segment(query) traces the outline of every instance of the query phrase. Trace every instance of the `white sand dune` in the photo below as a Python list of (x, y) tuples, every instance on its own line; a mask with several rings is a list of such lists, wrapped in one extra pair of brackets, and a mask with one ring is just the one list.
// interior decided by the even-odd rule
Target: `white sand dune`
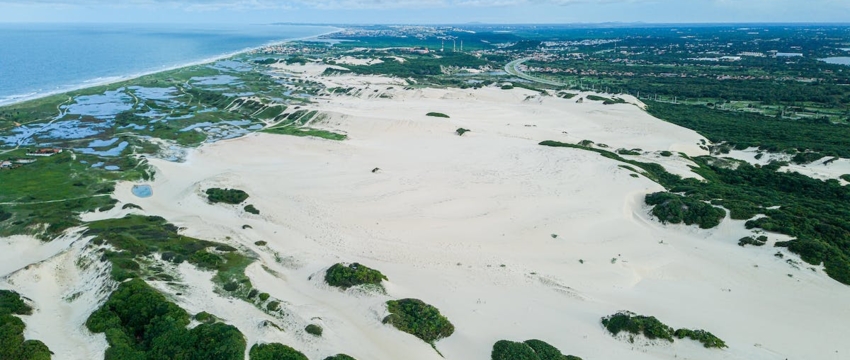
[[(538, 146), (543, 139), (574, 143), (586, 139), (616, 148), (639, 148), (654, 154), (662, 149), (700, 156), (699, 134), (652, 118), (633, 105), (580, 104), (523, 90), (401, 89), (396, 82), (381, 84), (381, 77), (369, 77), (371, 86), (394, 96), (390, 98), (332, 96), (316, 106), (330, 117), (322, 126), (349, 134), (345, 142), (262, 134), (206, 145), (190, 153), (185, 163), (150, 160), (157, 169), (153, 198), (133, 198), (129, 183), (118, 184), (115, 195), (121, 202), (131, 202), (186, 229), (186, 235), (241, 244), (260, 254), (260, 260), (247, 271), (255, 287), (284, 300), (294, 313), (291, 328), (317, 322), (326, 328), (321, 339), (296, 331), (281, 333), (248, 329), (264, 315), (212, 294), (206, 277), (196, 274), (185, 279), (199, 282), (177, 302), (193, 311), (206, 310), (241, 328), (250, 341), (281, 341), (317, 359), (340, 352), (367, 360), (442, 359), (429, 345), (381, 323), (386, 299), (416, 297), (439, 308), (456, 326), (455, 334), (435, 345), (446, 359), (485, 360), (496, 340), (540, 339), (586, 359), (837, 359), (850, 355), (850, 344), (843, 339), (850, 329), (850, 292), (817, 267), (793, 266), (774, 256), (777, 248), (739, 248), (736, 240), (750, 233), (740, 221), (725, 220), (719, 228), (707, 231), (690, 227), (661, 225), (650, 218), (642, 196), (663, 188), (643, 177), (635, 179), (619, 163), (586, 151)], [(616, 340), (601, 327), (599, 319), (620, 309), (655, 316), (672, 326), (707, 329), (728, 342), (728, 350), (710, 350), (688, 340), (652, 345)], [(324, 268), (338, 262), (361, 262), (388, 275), (387, 295), (339, 291), (321, 283)], [(238, 207), (207, 204), (201, 192), (208, 187), (239, 187), (252, 196), (247, 200), (262, 212), (259, 216), (247, 214)], [(688, 164), (679, 157), (641, 156), (685, 174)], [(367, 86), (359, 76), (321, 78), (324, 83), (340, 86)], [(447, 113), (451, 119), (424, 116), (431, 111)], [(453, 134), (459, 126), (473, 130), (462, 137)], [(268, 241), (268, 248), (253, 245), (259, 240)]]

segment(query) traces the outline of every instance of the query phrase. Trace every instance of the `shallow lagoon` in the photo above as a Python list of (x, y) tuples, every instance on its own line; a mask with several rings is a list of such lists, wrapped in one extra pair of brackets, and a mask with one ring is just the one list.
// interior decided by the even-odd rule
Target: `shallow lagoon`
[(131, 190), (132, 193), (136, 196), (140, 198), (146, 198), (151, 197), (153, 193), (152, 188), (150, 185), (134, 185)]
[(850, 57), (831, 57), (827, 58), (819, 59), (821, 61), (831, 64), (846, 65), (850, 66)]

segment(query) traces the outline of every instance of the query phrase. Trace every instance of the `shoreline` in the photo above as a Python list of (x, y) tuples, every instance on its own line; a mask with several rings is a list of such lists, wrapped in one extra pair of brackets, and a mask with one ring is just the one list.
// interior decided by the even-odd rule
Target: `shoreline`
[(72, 85), (66, 88), (59, 90), (44, 92), (38, 92), (21, 95), (14, 95), (4, 98), (0, 98), (0, 108), (3, 108), (28, 102), (48, 97), (91, 88), (137, 79), (141, 77), (188, 67), (207, 64), (226, 59), (266, 47), (271, 46), (275, 46), (297, 41), (302, 41), (316, 38), (340, 32), (344, 30), (344, 28), (333, 26), (326, 26), (336, 30), (315, 35), (297, 38), (269, 42), (259, 46), (251, 47), (204, 59), (151, 71), (146, 71), (130, 75), (122, 76), (116, 76), (105, 78), (97, 78), (83, 81), (80, 85)]

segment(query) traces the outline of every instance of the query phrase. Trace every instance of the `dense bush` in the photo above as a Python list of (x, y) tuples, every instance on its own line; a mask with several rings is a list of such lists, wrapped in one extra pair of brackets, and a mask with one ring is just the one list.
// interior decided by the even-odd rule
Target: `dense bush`
[(0, 208), (0, 222), (6, 221), (12, 217), (12, 213), (6, 211), (2, 208)]
[(673, 342), (673, 337), (674, 329), (662, 323), (654, 317), (641, 316), (630, 312), (624, 311), (602, 318), (602, 323), (605, 328), (614, 335), (616, 335), (623, 331), (636, 335), (643, 335), (649, 339), (664, 339)]
[(25, 327), (24, 322), (19, 318), (12, 315), (28, 315), (32, 313), (32, 308), (22, 301), (19, 294), (13, 291), (4, 290), (0, 290), (0, 360), (50, 360), (52, 354), (46, 345), (40, 341), (36, 340), (26, 340), (23, 334)]
[(634, 156), (641, 155), (641, 153), (639, 151), (626, 149), (621, 148), (616, 151), (617, 154), (624, 155), (630, 155)]
[(648, 105), (647, 109), (650, 114), (664, 120), (696, 131), (716, 143), (729, 142), (739, 149), (755, 147), (774, 152), (778, 152), (789, 149), (802, 151), (809, 150), (846, 158), (850, 157), (850, 149), (847, 145), (847, 140), (850, 136), (850, 126), (843, 124), (834, 124), (827, 122), (783, 119), (768, 117), (757, 113), (716, 110), (701, 106), (681, 105), (650, 101), (645, 101)]
[(627, 332), (634, 335), (642, 335), (649, 339), (662, 339), (674, 342), (674, 336), (679, 339), (688, 338), (700, 342), (707, 348), (723, 348), (727, 347), (724, 341), (718, 338), (709, 332), (704, 330), (674, 329), (662, 323), (654, 317), (641, 316), (627, 311), (623, 311), (613, 315), (602, 318), (602, 323), (605, 328), (613, 334), (616, 335), (623, 331)]
[(336, 354), (338, 355), (331, 356), (324, 359), (325, 360), (356, 360), (356, 359), (350, 356), (343, 354)]
[(244, 207), (244, 211), (255, 215), (259, 215), (260, 213), (260, 211), (253, 206), (255, 205), (250, 204)]
[(697, 224), (700, 228), (707, 229), (717, 226), (727, 213), (723, 210), (715, 207), (711, 205), (696, 199), (667, 192), (660, 192), (646, 195), (645, 202), (649, 205), (653, 205), (652, 214), (658, 218), (663, 223), (670, 223), (675, 224), (684, 223), (687, 225)]
[(270, 344), (257, 344), (252, 347), (249, 354), (250, 360), (309, 360), (306, 356), (300, 352), (288, 346), (276, 343)]
[(380, 271), (372, 269), (358, 263), (354, 263), (347, 266), (337, 263), (329, 268), (326, 272), (325, 276), (325, 280), (329, 285), (346, 289), (350, 287), (367, 284), (380, 285), (381, 281), (388, 279)]
[(442, 113), (434, 112), (430, 112), (425, 115), (427, 116), (433, 117), (450, 118), (448, 115)]
[(513, 342), (505, 340), (500, 340), (494, 344), (491, 354), (491, 360), (540, 360), (540, 358), (531, 347), (524, 343), (518, 342)]
[(438, 340), (452, 335), (454, 331), (454, 327), (447, 318), (440, 314), (439, 310), (434, 307), (416, 299), (404, 299), (396, 301), (392, 300), (387, 302), (388, 310), (391, 314), (384, 318), (383, 323), (392, 325), (401, 331), (409, 333), (431, 344)]
[(239, 204), (246, 200), (249, 196), (246, 192), (236, 189), (231, 189), (211, 188), (206, 190), (206, 192), (208, 199), (211, 203), (217, 203), (221, 202), (229, 204)]
[(456, 130), (456, 134), (459, 136), (463, 136), (466, 133), (471, 131), (471, 130), (463, 128), (459, 128)]
[(704, 330), (677, 329), (674, 334), (678, 339), (682, 339), (687, 337), (693, 340), (698, 341), (703, 344), (707, 348), (726, 348), (728, 347), (725, 342), (709, 332)]
[(766, 243), (768, 239), (767, 237), (762, 235), (756, 238), (750, 237), (752, 236), (746, 237), (744, 237), (739, 240), (738, 245), (744, 247), (745, 245), (762, 246)]
[(246, 344), (244, 337), (235, 327), (219, 323), (202, 324), (192, 329), (186, 329), (190, 322), (188, 313), (167, 299), (140, 279), (134, 279), (123, 283), (110, 296), (105, 303), (88, 318), (86, 325), (89, 330), (95, 333), (105, 333), (109, 346), (105, 354), (105, 360), (146, 359), (185, 359), (189, 360), (224, 359), (243, 360)]
[(310, 324), (305, 327), (305, 331), (308, 333), (312, 335), (318, 336), (322, 336), (323, 332), (323, 328), (321, 326), (313, 324)]

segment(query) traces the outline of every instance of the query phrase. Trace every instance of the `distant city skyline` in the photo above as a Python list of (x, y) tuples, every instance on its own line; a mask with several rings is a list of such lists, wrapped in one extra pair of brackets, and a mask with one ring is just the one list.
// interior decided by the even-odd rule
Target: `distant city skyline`
[(282, 22), (301, 23), (368, 24), (406, 23), (417, 24), (458, 24), (472, 22), (499, 24), (540, 23), (557, 23), (561, 24), (623, 22), (668, 23), (841, 22), (850, 22), (850, 0), (582, 0), (290, 0), (286, 1), (264, 0), (0, 0), (0, 22), (105, 22), (178, 23), (265, 23)]

